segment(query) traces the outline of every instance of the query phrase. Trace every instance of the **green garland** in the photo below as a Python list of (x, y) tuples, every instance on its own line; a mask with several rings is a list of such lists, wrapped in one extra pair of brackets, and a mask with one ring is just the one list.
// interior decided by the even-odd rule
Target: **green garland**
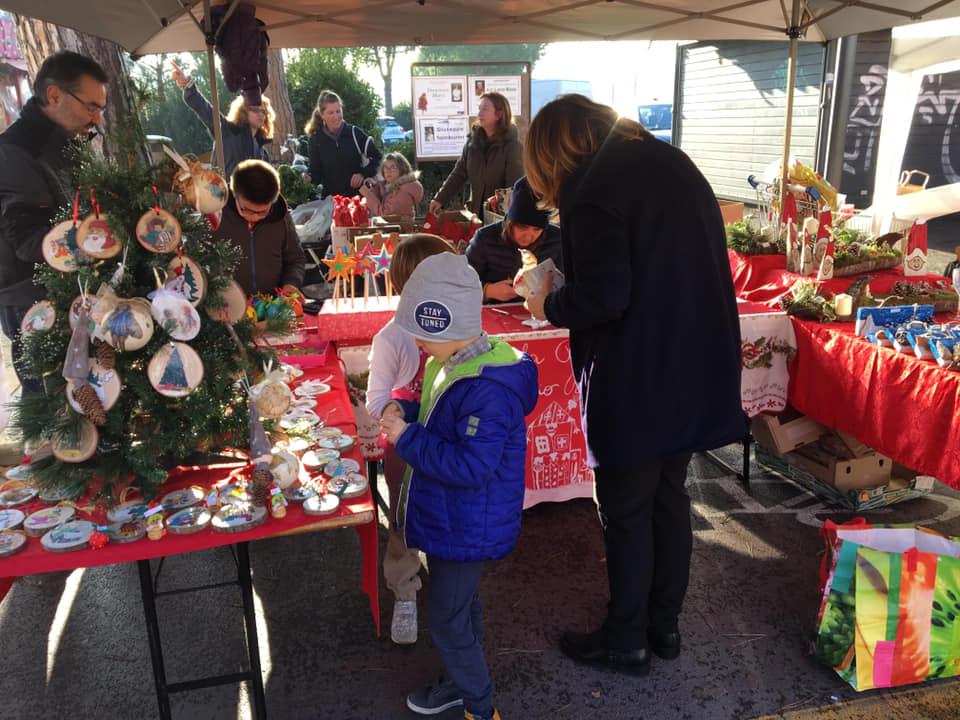
[[(224, 324), (211, 319), (204, 310), (216, 306), (218, 298), (209, 298), (228, 284), (241, 255), (229, 240), (212, 241), (206, 219), (183, 205), (171, 209), (183, 229), (183, 251), (203, 268), (208, 281), (207, 298), (200, 306), (201, 327), (198, 335), (188, 343), (201, 357), (205, 371), (202, 383), (185, 398), (168, 398), (154, 391), (145, 372), (151, 357), (171, 339), (158, 325), (150, 342), (138, 351), (116, 352), (116, 369), (122, 382), (120, 397), (107, 414), (107, 424), (99, 428), (100, 441), (95, 456), (84, 463), (70, 464), (48, 457), (36, 462), (36, 482), (41, 487), (62, 490), (75, 497), (90, 489), (97, 497), (116, 497), (121, 489), (131, 484), (152, 498), (166, 479), (168, 469), (200, 452), (212, 452), (229, 447), (248, 447), (249, 437), (247, 399), (237, 379), (258, 374), (269, 354), (253, 346), (254, 324), (246, 318), (233, 326), (242, 349)], [(75, 273), (62, 273), (47, 265), (37, 265), (36, 281), (47, 288), (47, 297), (56, 309), (56, 323), (50, 330), (33, 333), (25, 339), (24, 355), (35, 376), (44, 378), (44, 395), (24, 395), (14, 408), (10, 426), (35, 447), (48, 443), (56, 434), (76, 432), (81, 416), (68, 405), (62, 372), (63, 360), (70, 340), (69, 307), (84, 286), (92, 294), (113, 277), (124, 255), (113, 259), (86, 263)], [(161, 184), (161, 168), (138, 163), (133, 152), (125, 153), (126, 165), (96, 157), (91, 150), (78, 149), (71, 186), (80, 189), (80, 218), (92, 211), (89, 188), (93, 188), (98, 204), (126, 245), (126, 270), (114, 289), (118, 297), (144, 297), (157, 288), (155, 270), (164, 272), (173, 255), (150, 253), (134, 240), (138, 218), (157, 203), (152, 187)], [(272, 330), (288, 333), (293, 322), (285, 315)], [(59, 219), (70, 219), (73, 208), (63, 208)]]

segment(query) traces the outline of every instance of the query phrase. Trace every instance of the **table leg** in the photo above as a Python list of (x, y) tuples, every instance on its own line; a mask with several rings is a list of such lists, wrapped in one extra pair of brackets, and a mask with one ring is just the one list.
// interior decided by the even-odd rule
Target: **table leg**
[(258, 643), (255, 609), (253, 600), (251, 570), (249, 556), (249, 542), (237, 543), (238, 581), (243, 601), (248, 653), (250, 668), (250, 678), (254, 709), (254, 718), (261, 720), (266, 720), (266, 710)]
[(738, 471), (721, 458), (713, 451), (707, 451), (703, 454), (710, 459), (713, 463), (738, 478), (746, 487), (748, 491), (750, 488), (750, 453), (752, 442), (752, 435), (748, 432), (741, 441), (743, 452), (742, 467), (742, 471)]
[(376, 637), (380, 637), (379, 577), (378, 540), (378, 522), (375, 517), (371, 522), (356, 527), (361, 545), (361, 588), (368, 595), (370, 607), (375, 625)]
[(141, 560), (137, 562), (139, 574), (141, 592), (147, 628), (148, 641), (154, 674), (155, 685), (161, 720), (169, 720), (171, 716), (170, 705), (161, 646), (161, 642), (156, 609), (153, 581), (149, 560)]

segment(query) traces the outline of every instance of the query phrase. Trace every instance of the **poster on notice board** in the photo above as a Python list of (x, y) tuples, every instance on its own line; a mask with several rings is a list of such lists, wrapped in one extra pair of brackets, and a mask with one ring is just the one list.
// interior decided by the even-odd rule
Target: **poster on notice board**
[(418, 76), (413, 78), (414, 117), (436, 117), (465, 116), (467, 112), (466, 76), (430, 76), (422, 77)]
[(417, 138), (417, 158), (446, 158), (459, 156), (469, 133), (469, 120), (465, 117), (455, 117), (451, 118), (415, 118)]
[(505, 96), (510, 104), (512, 114), (517, 117), (523, 113), (522, 100), (522, 75), (503, 76), (468, 76), (467, 85), (469, 92), (469, 113), (472, 117), (477, 115), (481, 96), (485, 93), (496, 92)]

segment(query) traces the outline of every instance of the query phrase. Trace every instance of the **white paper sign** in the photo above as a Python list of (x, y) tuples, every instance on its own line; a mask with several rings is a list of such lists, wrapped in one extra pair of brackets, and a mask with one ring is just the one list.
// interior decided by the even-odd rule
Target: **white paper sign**
[(480, 97), (485, 93), (496, 92), (505, 96), (509, 102), (511, 110), (514, 116), (519, 116), (523, 113), (522, 100), (522, 76), (515, 75), (511, 76), (469, 76), (467, 85), (469, 90), (469, 112), (470, 116), (476, 116), (479, 110)]
[(465, 76), (419, 76), (412, 78), (413, 84), (413, 108), (415, 118), (430, 117), (463, 116), (467, 115), (467, 81)]
[(467, 117), (455, 117), (451, 118), (415, 118), (417, 138), (417, 153), (419, 158), (456, 157), (460, 155), (464, 144), (469, 134), (469, 121)]

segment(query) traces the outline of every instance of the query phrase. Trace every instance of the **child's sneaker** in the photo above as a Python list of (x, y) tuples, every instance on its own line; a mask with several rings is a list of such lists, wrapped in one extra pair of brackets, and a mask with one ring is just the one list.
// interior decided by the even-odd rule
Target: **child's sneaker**
[(464, 715), (465, 720), (501, 720), (501, 716), (496, 709), (494, 709), (492, 715), (483, 716), (479, 715), (475, 715), (465, 710)]
[(424, 715), (435, 715), (454, 707), (462, 706), (463, 700), (457, 687), (450, 679), (439, 678), (435, 684), (411, 692), (407, 697), (407, 705), (413, 712)]
[(415, 600), (401, 601), (403, 600), (395, 600), (391, 625), (391, 638), (394, 643), (402, 645), (416, 643), (418, 639), (418, 625), (417, 606)]

